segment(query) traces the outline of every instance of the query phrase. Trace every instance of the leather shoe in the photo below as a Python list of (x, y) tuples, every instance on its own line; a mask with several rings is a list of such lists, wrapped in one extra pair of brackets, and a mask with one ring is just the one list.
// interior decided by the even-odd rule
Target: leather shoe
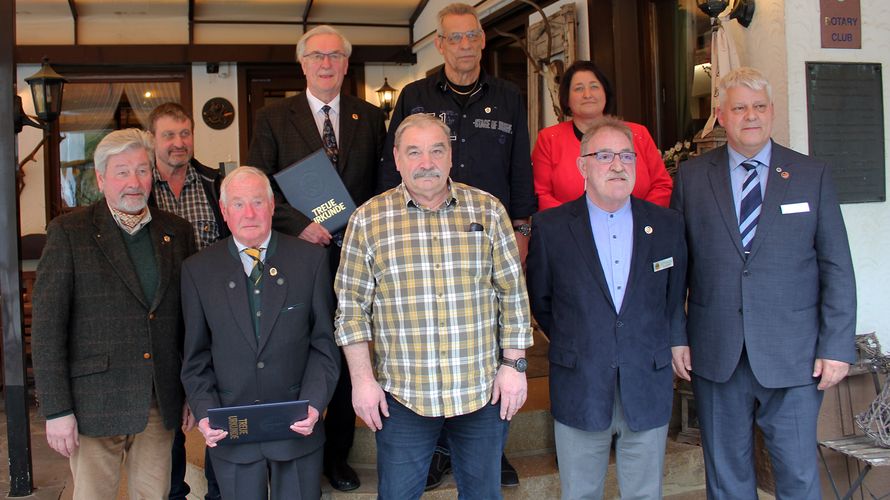
[(357, 489), (360, 485), (360, 481), (355, 471), (344, 460), (333, 464), (329, 467), (325, 468), (324, 473), (333, 488), (340, 491), (349, 491)]
[(445, 474), (452, 472), (450, 455), (437, 450), (433, 454), (424, 491), (428, 491), (437, 488), (443, 481)]
[(519, 485), (519, 477), (515, 468), (510, 464), (505, 455), (502, 454), (501, 465), (501, 480), (500, 482), (502, 487), (514, 487)]

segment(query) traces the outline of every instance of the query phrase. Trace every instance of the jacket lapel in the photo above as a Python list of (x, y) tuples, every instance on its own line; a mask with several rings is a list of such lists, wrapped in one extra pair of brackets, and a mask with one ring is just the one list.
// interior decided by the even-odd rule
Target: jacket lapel
[(107, 260), (110, 266), (145, 308), (150, 309), (129, 255), (126, 245), (120, 232), (121, 230), (114, 220), (106, 203), (103, 199), (92, 206), (93, 215), (92, 220), (97, 230), (93, 237), (98, 247)]
[(287, 296), (288, 281), (276, 265), (276, 259), (277, 235), (273, 232), (266, 254), (263, 279), (262, 300), (262, 309), (263, 313), (260, 323), (260, 329), (257, 353), (261, 352), (269, 340), (274, 326), (277, 322), (278, 317), (281, 313)]
[(291, 124), (302, 139), (305, 144), (309, 147), (310, 151), (315, 151), (324, 147), (311, 109), (309, 105), (305, 92), (302, 92), (292, 101), (289, 118)]
[[(637, 199), (631, 196), (631, 207), (633, 220), (632, 224), (633, 230), (633, 241), (631, 263), (625, 295), (622, 304), (623, 311), (631, 301), (631, 296), (635, 291), (639, 282), (642, 286), (643, 278), (648, 271), (650, 250), (654, 232), (660, 229), (652, 226), (649, 215), (649, 210)], [(646, 227), (650, 228), (647, 234)]]
[(173, 270), (173, 241), (174, 235), (168, 232), (156, 218), (148, 225), (151, 232), (151, 240), (155, 255), (155, 262), (157, 263), (158, 281), (158, 285), (154, 297), (154, 302), (151, 306), (150, 310), (155, 310), (158, 306), (163, 298), (170, 281), (170, 276)]
[(593, 237), (586, 201), (586, 195), (582, 194), (580, 198), (571, 202), (570, 212), (572, 217), (569, 223), (569, 227), (579, 251), (580, 256), (594, 277), (604, 295), (614, 309), (614, 303), (607, 285)]
[(756, 232), (752, 244), (751, 252), (749, 259), (753, 257), (757, 252), (780, 211), (780, 203), (784, 199), (790, 180), (782, 178), (781, 173), (776, 169), (781, 169), (782, 173), (792, 168), (789, 159), (782, 148), (774, 143), (772, 145), (770, 164), (767, 171), (768, 180), (760, 216), (758, 220)]
[(256, 352), (258, 347), (249, 305), (246, 278), (245, 272), (233, 238), (229, 237), (228, 246), (229, 252), (233, 259), (228, 275), (225, 281), (225, 291), (229, 306), (236, 323), (250, 346)]
[(339, 137), (338, 147), (339, 149), (339, 159), (337, 167), (338, 173), (342, 174), (347, 165), (349, 156), (349, 151), (354, 138), (357, 125), (361, 117), (354, 108), (352, 101), (341, 94), (340, 102)]
[(730, 178), (727, 147), (723, 146), (718, 152), (713, 161), (708, 173), (709, 178), (716, 203), (732, 240), (740, 256), (744, 259), (744, 250), (741, 244), (741, 235), (739, 230)]

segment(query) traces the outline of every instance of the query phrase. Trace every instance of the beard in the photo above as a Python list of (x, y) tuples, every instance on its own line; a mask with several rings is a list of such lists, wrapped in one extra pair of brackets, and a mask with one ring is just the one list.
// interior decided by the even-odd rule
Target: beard
[[(121, 193), (114, 208), (122, 212), (130, 214), (137, 214), (142, 212), (145, 208), (147, 204), (147, 197), (145, 193), (141, 191), (137, 192)], [(139, 197), (130, 196), (134, 194), (139, 194)]]

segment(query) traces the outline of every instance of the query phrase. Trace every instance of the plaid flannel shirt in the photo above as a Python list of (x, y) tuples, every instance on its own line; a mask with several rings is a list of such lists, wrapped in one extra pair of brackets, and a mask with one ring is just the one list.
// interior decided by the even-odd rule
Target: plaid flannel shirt
[(158, 208), (175, 214), (189, 221), (192, 225), (195, 237), (196, 249), (201, 250), (218, 240), (220, 232), (212, 208), (194, 167), (190, 163), (187, 167), (186, 179), (178, 201), (175, 197), (167, 181), (161, 178), (157, 168), (153, 172), (154, 183), (153, 188)]
[(532, 345), (531, 317), (525, 283), (511, 222), (503, 206), (490, 194), (460, 183), (450, 182), (450, 193), (445, 203), (435, 211), (416, 206), (402, 184), (372, 199), (354, 212), (348, 225), (335, 284), (337, 294), (336, 339), (340, 346), (374, 340), (376, 379), (398, 401), (422, 416), (456, 416), (470, 413), (489, 403), (502, 349), (526, 349)]

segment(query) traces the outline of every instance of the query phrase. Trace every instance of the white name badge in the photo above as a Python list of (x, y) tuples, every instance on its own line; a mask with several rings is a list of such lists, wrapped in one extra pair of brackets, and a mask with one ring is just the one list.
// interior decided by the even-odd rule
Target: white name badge
[(800, 202), (802, 203), (784, 204), (780, 206), (782, 215), (789, 214), (802, 213), (806, 213), (810, 211), (808, 202)]
[(673, 257), (669, 257), (653, 263), (653, 268), (654, 272), (657, 272), (673, 267), (674, 265)]

